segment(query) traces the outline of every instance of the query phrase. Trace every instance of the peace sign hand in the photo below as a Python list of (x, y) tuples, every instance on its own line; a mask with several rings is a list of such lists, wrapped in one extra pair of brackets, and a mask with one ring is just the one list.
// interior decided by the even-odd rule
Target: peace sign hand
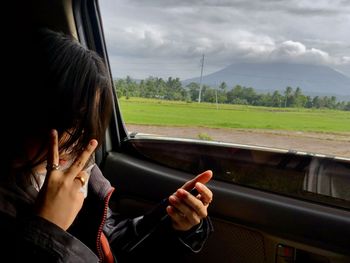
[(67, 170), (63, 171), (59, 170), (59, 160), (58, 135), (56, 130), (52, 130), (50, 136), (50, 140), (47, 163), (48, 163), (47, 173), (44, 184), (40, 191), (36, 204), (36, 210), (38, 215), (55, 224), (65, 230), (67, 230), (73, 222), (81, 208), (84, 200), (84, 195), (80, 190), (87, 177), (87, 173), (83, 169), (85, 165), (96, 148), (98, 143), (95, 139), (92, 139), (82, 153), (77, 157), (73, 163)]

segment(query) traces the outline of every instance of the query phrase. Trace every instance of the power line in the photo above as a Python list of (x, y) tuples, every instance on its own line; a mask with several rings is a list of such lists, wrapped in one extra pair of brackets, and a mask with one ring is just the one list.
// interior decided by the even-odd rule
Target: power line
[(202, 84), (203, 69), (204, 65), (204, 54), (202, 55), (201, 64), (201, 68), (200, 83), (200, 87), (199, 92), (198, 103), (202, 102), (201, 101)]

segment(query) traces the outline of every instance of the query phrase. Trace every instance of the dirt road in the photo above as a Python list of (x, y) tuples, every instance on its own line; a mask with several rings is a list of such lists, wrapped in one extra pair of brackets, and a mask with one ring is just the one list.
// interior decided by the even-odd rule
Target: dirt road
[(137, 131), (143, 133), (147, 133), (159, 135), (164, 135), (174, 137), (189, 138), (200, 139), (200, 137), (208, 138), (214, 141), (263, 146), (277, 148), (290, 149), (323, 154), (340, 156), (350, 158), (350, 132), (341, 134), (299, 132), (264, 130), (244, 130), (217, 128), (189, 127), (170, 127), (138, 125), (126, 125), (129, 132)]

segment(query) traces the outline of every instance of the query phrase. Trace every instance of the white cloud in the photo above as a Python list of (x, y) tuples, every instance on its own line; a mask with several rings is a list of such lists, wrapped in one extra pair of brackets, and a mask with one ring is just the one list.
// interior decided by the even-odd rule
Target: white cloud
[(294, 41), (289, 40), (284, 42), (280, 45), (280, 46), (276, 48), (275, 53), (283, 57), (284, 56), (289, 56), (293, 57), (298, 56), (305, 53), (306, 52), (306, 48), (305, 47), (302, 43), (298, 42), (294, 42)]
[(180, 76), (189, 76), (197, 74), (201, 55), (205, 53), (207, 70), (217, 70), (235, 62), (245, 62), (286, 61), (296, 63), (307, 63), (327, 65), (337, 65), (349, 63), (350, 37), (350, 29), (349, 2), (340, 0), (336, 1), (322, 0), (317, 2), (310, 0), (293, 0), (291, 5), (288, 0), (258, 0), (248, 1), (244, 0), (204, 1), (197, 0), (165, 1), (156, 0), (140, 1), (131, 1), (115, 0), (104, 0), (100, 2), (109, 54), (116, 71), (122, 74), (133, 74), (142, 76), (155, 73), (163, 74), (176, 72)]
[(350, 64), (350, 56), (345, 56), (341, 58), (341, 63), (344, 64)]
[(331, 64), (335, 62), (335, 59), (331, 58), (327, 52), (320, 50), (316, 48), (307, 48), (303, 43), (297, 42), (290, 40), (285, 41), (279, 45), (277, 45), (275, 49), (271, 52), (270, 57), (273, 60), (287, 62), (299, 63), (314, 64)]

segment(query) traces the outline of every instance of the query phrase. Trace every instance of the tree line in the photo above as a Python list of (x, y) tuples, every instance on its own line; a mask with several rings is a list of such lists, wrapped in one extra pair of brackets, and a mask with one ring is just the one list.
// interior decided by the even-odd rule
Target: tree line
[[(200, 102), (227, 104), (235, 104), (259, 106), (272, 107), (280, 107), (315, 108), (319, 109), (324, 108), (350, 111), (350, 101), (337, 101), (336, 96), (315, 96), (313, 97), (304, 95), (300, 87), (293, 88), (288, 86), (283, 92), (276, 90), (272, 92), (264, 93), (257, 93), (252, 87), (248, 87), (237, 85), (231, 88), (223, 81), (217, 88), (206, 85), (202, 85)], [(118, 98), (124, 96), (128, 99), (130, 97), (156, 98), (159, 99), (193, 102), (198, 102), (199, 97), (200, 85), (194, 82), (190, 83), (184, 87), (179, 78), (174, 78), (170, 77), (166, 80), (156, 77), (152, 77), (139, 81), (135, 81), (129, 75), (124, 79), (117, 79), (114, 83)]]

